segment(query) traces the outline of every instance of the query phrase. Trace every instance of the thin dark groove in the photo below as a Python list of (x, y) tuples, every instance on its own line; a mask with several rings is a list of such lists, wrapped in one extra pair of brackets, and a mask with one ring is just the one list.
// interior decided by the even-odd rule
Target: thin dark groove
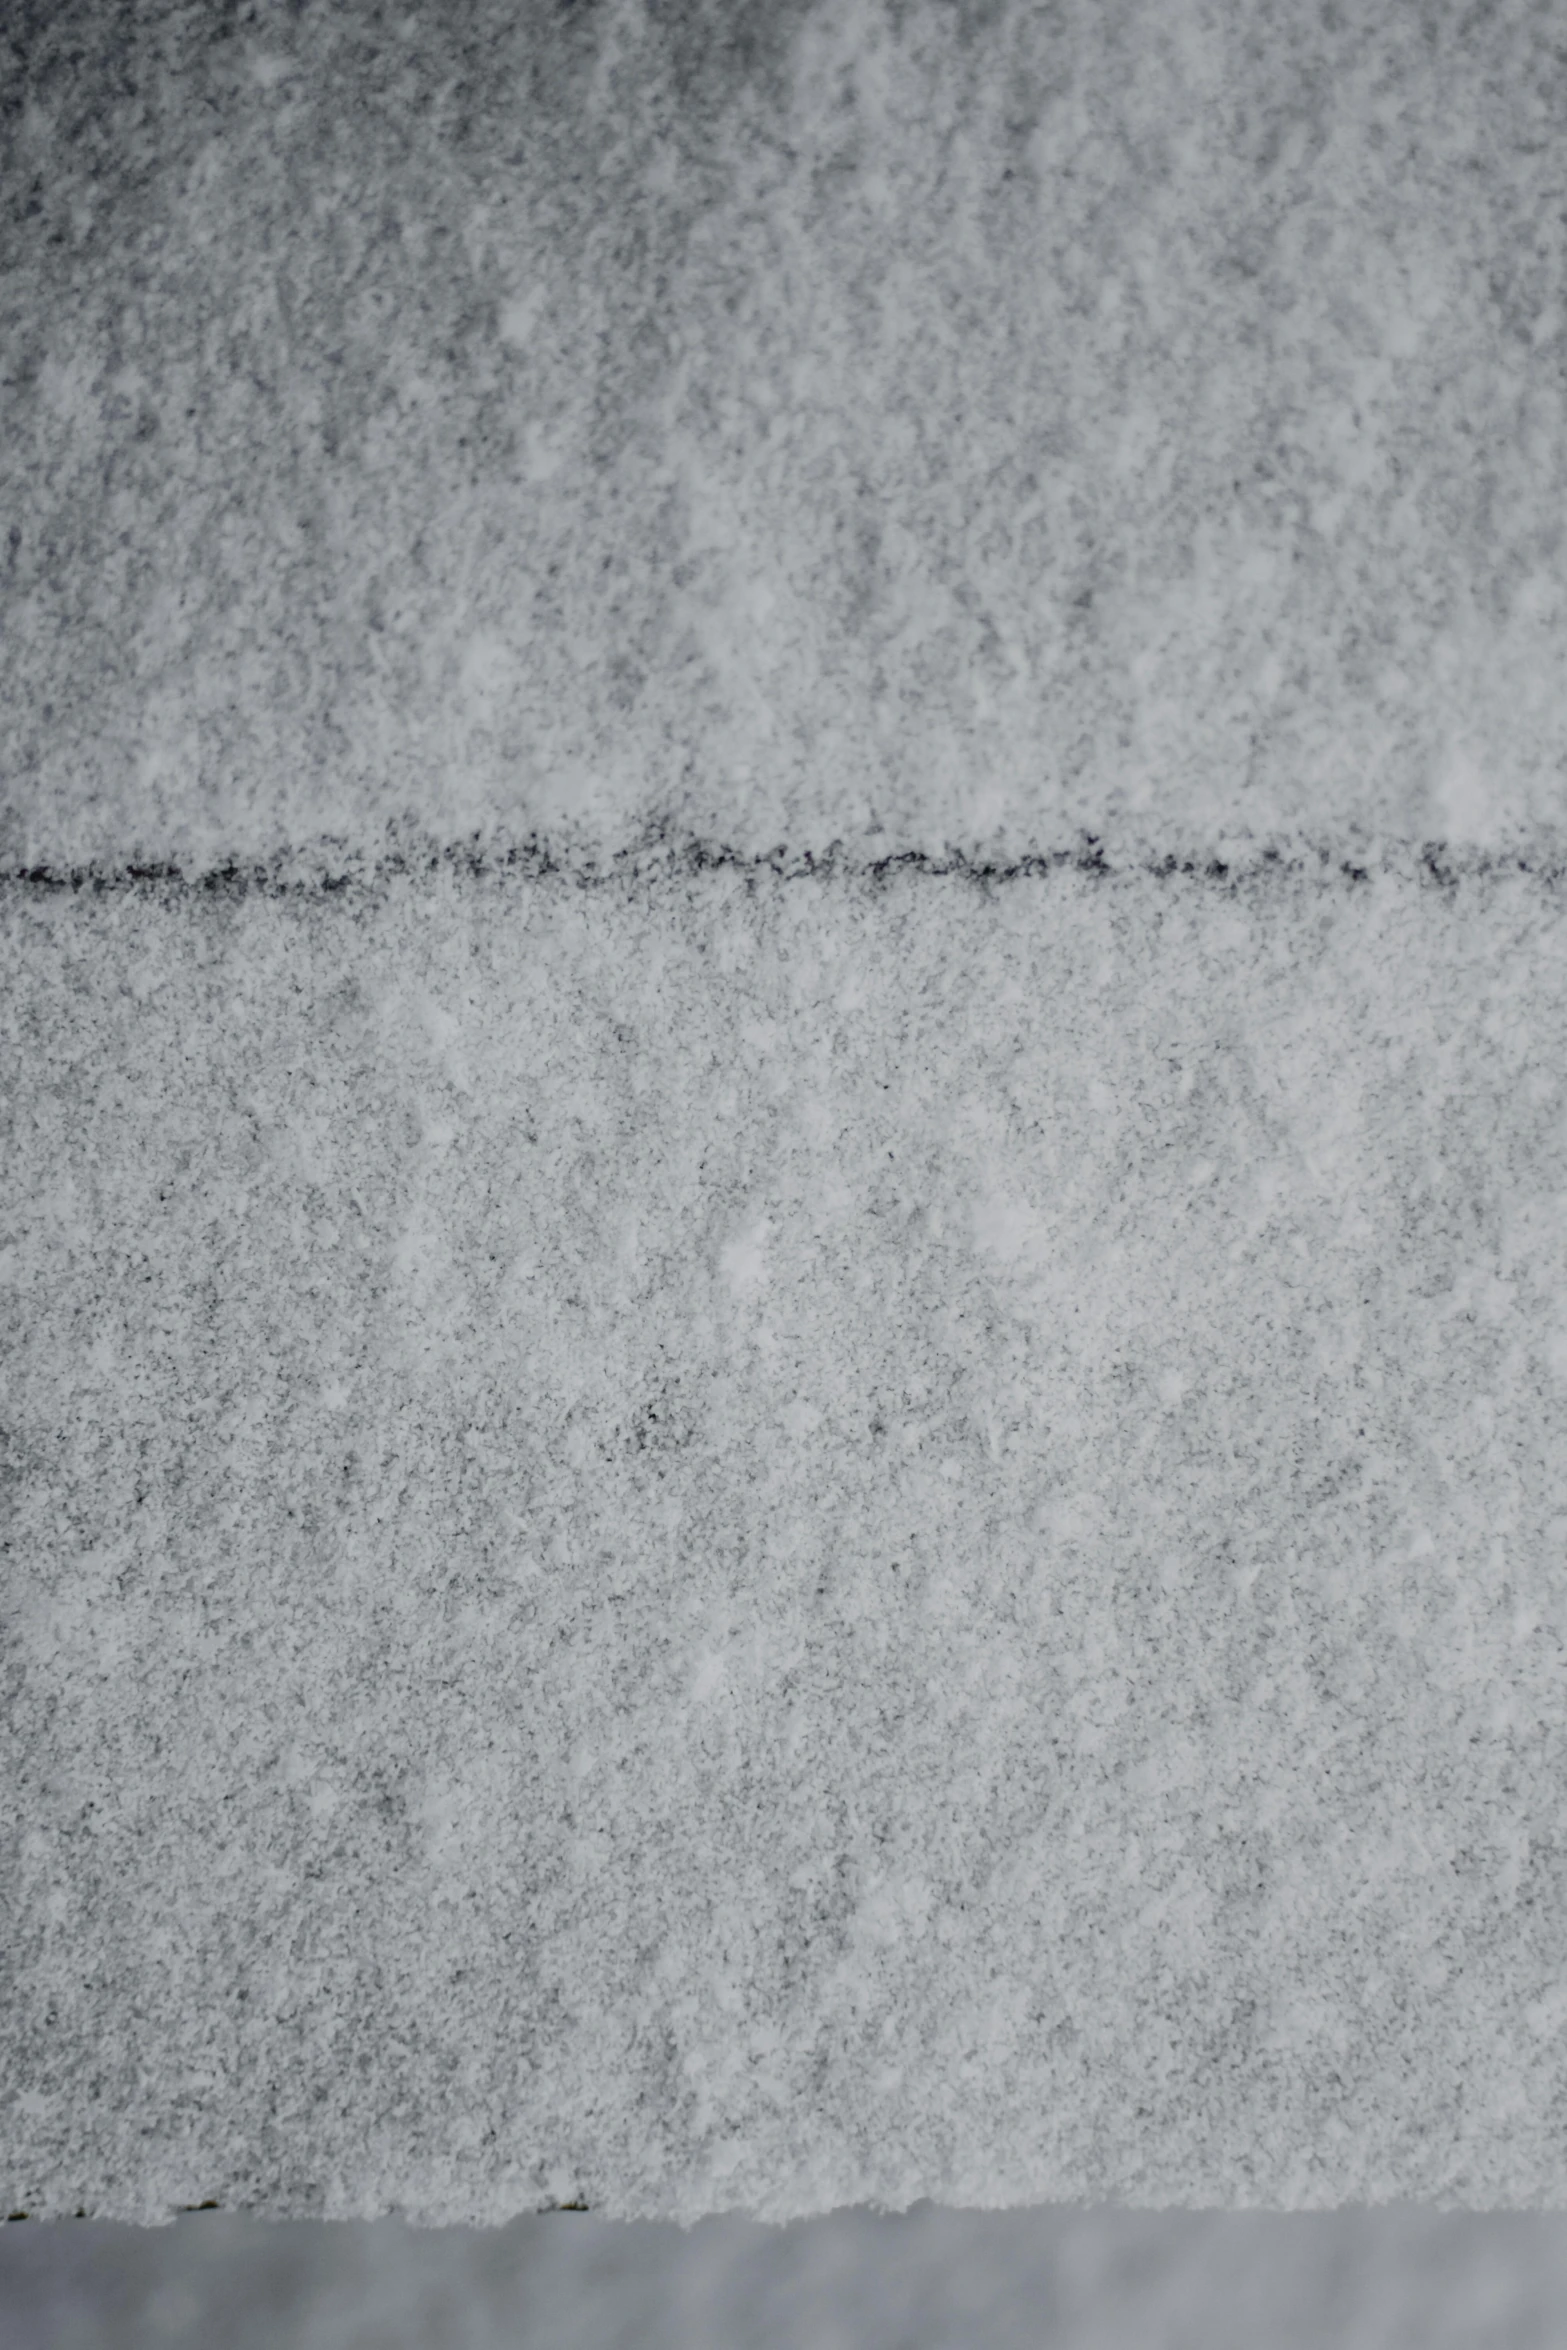
[(1098, 834), (1082, 833), (1076, 846), (1027, 852), (1005, 859), (949, 845), (941, 856), (916, 847), (872, 857), (835, 840), (822, 850), (750, 852), (658, 826), (602, 862), (555, 847), (536, 834), (516, 843), (474, 836), (446, 842), (393, 832), (392, 845), (380, 853), (357, 852), (333, 838), (247, 864), (233, 859), (193, 873), (172, 862), (24, 866), (0, 870), (0, 895), (104, 897), (136, 891), (205, 899), (374, 897), (396, 882), (445, 874), (477, 881), (563, 881), (586, 890), (676, 880), (708, 873), (734, 873), (752, 893), (761, 881), (846, 880), (883, 888), (896, 876), (957, 879), (982, 890), (1067, 871), (1098, 879), (1187, 879), (1229, 895), (1260, 882), (1294, 880), (1357, 890), (1380, 872), (1450, 895), (1466, 884), (1522, 875), (1554, 891), (1567, 879), (1567, 840), (1514, 852), (1455, 847), (1441, 841), (1387, 840), (1373, 847), (1302, 841), (1263, 844), (1242, 854), (1140, 854), (1112, 863)]
[[(542, 2217), (562, 2213), (591, 2214), (592, 2207), (585, 2202), (574, 2201), (562, 2203), (549, 2203), (534, 2207), (525, 2207), (517, 2216)], [(174, 2210), (182, 2215), (213, 2211), (224, 2211), (228, 2209), (216, 2199), (208, 2199), (197, 2203), (176, 2205)], [(7, 2224), (32, 2222), (33, 2215), (25, 2210), (13, 2210), (3, 2215)], [(77, 2220), (88, 2220), (93, 2216), (84, 2208), (79, 2208), (67, 2216)], [(243, 2212), (236, 2216), (250, 2216)]]

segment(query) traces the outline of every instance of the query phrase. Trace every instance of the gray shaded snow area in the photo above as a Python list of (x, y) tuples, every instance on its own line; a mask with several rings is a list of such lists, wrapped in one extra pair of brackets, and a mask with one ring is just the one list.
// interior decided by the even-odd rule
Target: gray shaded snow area
[(4, 349), (0, 852), (9, 863), (272, 855), (325, 833), (368, 839), (409, 811), (442, 840), (497, 826), (623, 840), (651, 813), (755, 852), (884, 824), (892, 844), (1053, 846), (1110, 822), (1201, 847), (1227, 823), (1478, 842), (1561, 823), (1567, 722), (1566, 57), (1559, 1), (1347, 0), (1323, 8), (1249, 0), (477, 0), (415, 6), (51, 2), (14, 9), (0, 183), (0, 336)]
[(319, 0), (12, 0), (0, 29), (0, 2212), (0, 2350), (177, 2344), (958, 2348), (1567, 2345), (1567, 41), (1558, 0)]
[(285, 2215), (498, 2221), (551, 2202), (623, 2217), (800, 2216), (851, 2203), (1552, 2203), (1567, 2194), (1563, 1655), (1567, 1521), (1567, 937), (1557, 880), (1477, 862), (1459, 873), (1392, 852), (1365, 869), (1266, 858), (1222, 876), (1061, 865), (987, 885), (959, 872), (759, 873), (675, 858), (610, 878), (430, 868), (323, 888), (15, 890), (4, 917), (9, 1492), (4, 2193), (13, 2209), (152, 2220), (202, 2200)]

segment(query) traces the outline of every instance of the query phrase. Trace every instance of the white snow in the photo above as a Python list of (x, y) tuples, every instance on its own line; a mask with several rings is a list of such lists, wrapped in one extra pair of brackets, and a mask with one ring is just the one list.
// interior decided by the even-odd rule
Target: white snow
[(267, 855), (325, 832), (372, 845), (411, 811), (443, 838), (549, 830), (610, 848), (659, 815), (755, 851), (862, 835), (1052, 847), (1109, 824), (1151, 843), (1203, 845), (1231, 825), (1501, 843), (1560, 822), (1567, 693), (1559, 647), (1567, 422), (1560, 381), (1565, 285), (1554, 162), (1565, 80), (1548, 7), (1445, 16), (1088, 0), (754, 7), (731, 42), (695, 14), (616, 0), (585, 15), (485, 5), (412, 17), (384, 77), (337, 10), (280, 19), (238, 72), (221, 44), (169, 45), (158, 24), (79, 46), (83, 97), (126, 62), (147, 118), (122, 140), (81, 138), (41, 87), (2, 166), (15, 193), (6, 333), (16, 359), (0, 467), (11, 525), (0, 793), (7, 856), (26, 863)]
[(1537, 2200), (1561, 2195), (1561, 2051), (1548, 2028), (1567, 1886), (1559, 1868), (1567, 1176), (1559, 884), (1494, 866), (1439, 888), (1413, 853), (1389, 847), (1360, 881), (1314, 857), (1205, 876), (1058, 869), (983, 888), (955, 873), (740, 878), (657, 861), (614, 882), (442, 874), (322, 893), (13, 892), (6, 907), (12, 1614), (21, 1677), (5, 1731), (24, 1850), (1, 2037), (19, 2090), (3, 2146), (13, 2207), (155, 2217), (208, 2195), (274, 2210), (498, 2219), (547, 2199), (558, 2168), (599, 2212), (802, 2214), (845, 2202)]
[[(0, 1738), (16, 1851), (0, 1882), (0, 2184), (14, 2207), (159, 2218), (211, 2195), (268, 2212), (495, 2220), (552, 2200), (617, 2213), (826, 2213), (836, 2204), (1562, 2202), (1567, 1322), (1563, 257), (1557, 162), (1567, 69), (1551, 10), (861, 0), (694, 8), (431, 8), (363, 33), (344, 0), (209, 43), (159, 9), (37, 30), (0, 160), (8, 410), (0, 447), (0, 1409), (9, 1680)], [(1156, 2323), (1103, 2245), (1157, 2242), (1161, 2338), (1289, 2340), (1281, 2304), (1203, 2299), (1225, 2227), (929, 2211), (787, 2237), (705, 2219), (653, 2319), (619, 2299), (610, 2238), (531, 2235), (531, 2308), (695, 2346), (751, 2308), (760, 2339), (1032, 2340), (1036, 2301), (1074, 2342)], [(1449, 2276), (1437, 2238), (1381, 2215), (1400, 2285), (1298, 2304), (1338, 2340), (1542, 2339), (1560, 2289), (1514, 2296), (1506, 2220)], [(143, 2312), (160, 2339), (212, 2320), (196, 2286), (164, 2275)], [(267, 875), (171, 890), (128, 864), (209, 873), (231, 856)], [(790, 2243), (840, 2292), (788, 2302)], [(1020, 870), (1091, 838), (1110, 869)], [(985, 886), (945, 868), (957, 843), (1010, 874)], [(1331, 2238), (1351, 2266), (1374, 2240), (1368, 2213)], [(106, 888), (22, 874), (96, 859)], [(561, 869), (504, 863), (541, 832)]]

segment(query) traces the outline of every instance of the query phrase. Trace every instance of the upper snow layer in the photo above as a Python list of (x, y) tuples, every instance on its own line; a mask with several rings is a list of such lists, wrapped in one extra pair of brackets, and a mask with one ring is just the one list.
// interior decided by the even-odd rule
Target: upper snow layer
[(1564, 814), (1567, 54), (1557, 5), (1261, 7), (1252, 0), (841, 0), (558, 5), (470, 0), (390, 16), (364, 1), (226, 14), (62, 0), (12, 32), (15, 104), (0, 151), (5, 217), (0, 849), (8, 863), (263, 854), (323, 831), (372, 844), (410, 812), (443, 839), (483, 829), (618, 844), (654, 813), (752, 849), (882, 831), (888, 845), (1055, 845), (1107, 824), (1159, 841), (1292, 827), (1498, 844)]

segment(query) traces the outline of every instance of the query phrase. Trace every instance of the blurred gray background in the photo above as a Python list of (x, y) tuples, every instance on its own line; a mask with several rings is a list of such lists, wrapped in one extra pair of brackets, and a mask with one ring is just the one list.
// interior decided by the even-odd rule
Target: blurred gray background
[(1331, 2344), (1337, 2350), (1540, 2350), (1567, 2343), (1567, 2213), (1453, 2213), (1408, 2207), (1295, 2214), (1049, 2209), (981, 2214), (921, 2206), (896, 2216), (853, 2210), (780, 2229), (729, 2217), (680, 2228), (552, 2211), (491, 2231), (421, 2230), (390, 2219), (369, 2223), (272, 2222), (207, 2211), (149, 2230), (93, 2221), (13, 2224), (0, 2231), (0, 2345), (5, 2350), (140, 2350), (143, 2345), (297, 2346), (297, 2350), (546, 2350), (774, 2350), (997, 2350), (1016, 2344), (1075, 2350), (1255, 2350)]

